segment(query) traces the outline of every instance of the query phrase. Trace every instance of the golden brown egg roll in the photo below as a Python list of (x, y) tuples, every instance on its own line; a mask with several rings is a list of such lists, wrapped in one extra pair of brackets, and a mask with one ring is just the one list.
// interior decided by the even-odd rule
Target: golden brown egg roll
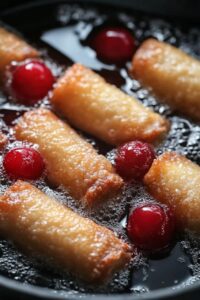
[(98, 154), (95, 149), (91, 145), (78, 135), (75, 131), (49, 111), (45, 109), (38, 109), (25, 113), (22, 117), (15, 128), (17, 139), (39, 144), (39, 149), (46, 163), (47, 175), (50, 181), (57, 186), (61, 185), (67, 188), (70, 194), (77, 199), (81, 199), (86, 204), (91, 205), (100, 200), (119, 190), (123, 183), (123, 180), (115, 172), (110, 162), (103, 156)]
[(135, 78), (140, 80), (145, 86), (150, 87), (152, 91), (158, 98), (161, 101), (168, 104), (171, 108), (195, 120), (200, 121), (200, 86), (199, 82), (200, 74), (200, 61), (197, 60), (188, 55), (181, 50), (174, 47), (166, 43), (158, 41), (154, 39), (148, 39), (139, 48), (133, 58), (132, 65), (132, 70)]
[(89, 69), (79, 64), (75, 64), (68, 69), (64, 75), (58, 82), (53, 92), (51, 101), (55, 108), (69, 120), (73, 125), (112, 145), (118, 145), (129, 141), (138, 139), (150, 142), (154, 142), (158, 140), (167, 132), (169, 123), (164, 118), (145, 107), (140, 102), (126, 94), (113, 85), (109, 84), (100, 76)]
[(0, 199), (0, 226), (1, 232), (27, 252), (34, 254), (40, 254), (56, 264), (69, 271), (86, 281), (90, 282), (106, 280), (112, 273), (117, 271), (127, 263), (131, 256), (131, 250), (129, 245), (117, 238), (114, 232), (102, 226), (98, 225), (92, 221), (77, 214), (54, 199), (49, 197), (31, 184), (22, 181), (18, 181), (10, 187)]
[(1, 27), (0, 30), (0, 81), (2, 81), (3, 73), (5, 69), (5, 67), (13, 61), (22, 61), (28, 58), (38, 57), (39, 56), (39, 52), (35, 49), (26, 43), (26, 42), (16, 35), (12, 33)]
[(7, 138), (5, 134), (2, 134), (4, 133), (0, 131), (0, 150), (4, 147), (7, 142)]
[(155, 159), (149, 171), (145, 176), (144, 181), (150, 193), (159, 201), (170, 206), (174, 209), (177, 222), (178, 222), (181, 227), (198, 232), (200, 232), (200, 167), (196, 164), (189, 160), (185, 157), (181, 155), (174, 152), (168, 152)]

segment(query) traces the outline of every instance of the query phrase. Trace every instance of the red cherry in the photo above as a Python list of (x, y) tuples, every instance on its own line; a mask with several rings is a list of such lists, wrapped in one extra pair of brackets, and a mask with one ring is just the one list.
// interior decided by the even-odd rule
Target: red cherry
[(134, 39), (131, 33), (125, 28), (113, 27), (108, 27), (110, 28), (105, 28), (101, 30), (96, 34), (91, 43), (96, 52), (99, 57), (109, 62), (118, 63), (123, 62), (129, 60), (132, 56), (134, 51), (135, 45)]
[(55, 79), (50, 70), (43, 62), (35, 60), (30, 60), (16, 66), (11, 72), (11, 84), (10, 86), (11, 92), (16, 99), (26, 101), (30, 103), (34, 103), (43, 98), (47, 95), (49, 91), (52, 87)]
[(151, 166), (152, 163), (155, 158), (155, 153), (153, 147), (149, 144), (144, 142), (138, 141), (133, 141), (128, 143), (127, 143), (118, 148), (115, 160), (115, 166), (117, 171), (120, 175), (126, 179), (132, 179), (141, 180), (144, 176)]
[(155, 251), (163, 248), (168, 246), (173, 237), (175, 229), (175, 221), (174, 216), (172, 212), (169, 208), (164, 208), (158, 205), (152, 204), (144, 205), (135, 209), (130, 215), (128, 220), (127, 229), (128, 234), (130, 238), (136, 245), (142, 249), (147, 250)]
[(13, 179), (19, 179), (19, 178), (23, 179), (34, 180), (40, 177), (41, 176), (44, 169), (44, 162), (42, 157), (40, 153), (34, 149), (32, 148), (27, 148), (23, 147), (21, 148), (15, 148), (9, 151), (5, 156), (3, 161), (3, 165), (7, 175)]

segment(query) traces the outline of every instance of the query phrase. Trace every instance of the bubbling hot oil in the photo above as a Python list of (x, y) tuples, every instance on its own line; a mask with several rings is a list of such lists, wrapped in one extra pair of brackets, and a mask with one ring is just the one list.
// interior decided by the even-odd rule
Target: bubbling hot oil
[[(89, 46), (89, 39), (100, 26), (115, 25), (128, 27), (135, 37), (137, 45), (150, 36), (168, 42), (183, 49), (192, 55), (200, 57), (200, 38), (198, 28), (183, 27), (158, 19), (138, 15), (106, 8), (86, 8), (75, 5), (56, 5), (57, 14), (54, 20), (49, 21), (49, 30), (44, 31), (43, 26), (31, 28), (27, 25), (24, 31), (38, 47), (42, 47), (43, 56), (45, 61), (57, 77), (63, 73), (64, 69), (74, 61), (82, 63), (98, 72), (110, 82), (116, 85), (127, 93), (136, 97), (147, 106), (151, 107), (157, 112), (168, 117), (171, 122), (171, 129), (166, 139), (156, 149), (158, 154), (172, 149), (185, 155), (190, 159), (198, 163), (200, 162), (200, 126), (172, 113), (168, 106), (158, 103), (148, 90), (142, 88), (139, 82), (131, 78), (129, 74), (130, 63), (123, 65), (110, 65), (97, 59), (94, 52)], [(80, 292), (117, 293), (142, 293), (164, 287), (171, 286), (176, 289), (192, 284), (200, 279), (200, 250), (198, 238), (187, 234), (177, 237), (173, 245), (162, 254), (149, 256), (135, 248), (134, 253), (134, 258), (126, 269), (115, 275), (108, 284), (95, 288), (76, 281), (70, 274), (64, 273), (44, 263), (42, 258), (30, 258), (18, 250), (10, 241), (0, 240), (0, 274), (19, 281), (39, 286), (47, 287), (72, 293)], [(143, 203), (155, 202), (141, 184), (133, 182), (126, 185), (120, 195), (100, 205), (98, 209), (88, 210), (82, 208), (80, 204), (69, 196), (61, 187), (56, 189), (49, 186), (44, 177), (33, 183), (50, 196), (54, 197), (83, 216), (88, 217), (100, 224), (113, 230), (125, 241), (129, 242), (126, 232), (126, 224), (128, 215), (131, 209)], [(21, 146), (21, 142), (15, 141), (12, 130), (17, 118), (31, 108), (14, 102), (1, 93), (0, 98), (0, 114), (1, 118), (0, 125), (2, 131), (8, 135), (10, 142), (1, 154), (1, 161), (5, 151), (17, 146)], [(115, 149), (86, 134), (79, 132), (101, 153), (107, 156), (110, 161), (114, 162)], [(12, 182), (6, 177), (2, 166), (0, 170), (1, 194)], [(47, 97), (35, 106), (52, 108)]]

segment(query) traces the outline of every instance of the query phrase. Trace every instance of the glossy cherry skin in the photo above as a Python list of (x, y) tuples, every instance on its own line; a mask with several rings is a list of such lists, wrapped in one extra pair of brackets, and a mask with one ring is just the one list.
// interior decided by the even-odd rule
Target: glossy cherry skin
[(108, 62), (115, 63), (121, 63), (129, 60), (132, 56), (135, 48), (135, 44), (134, 39), (132, 35), (126, 28), (113, 27), (109, 27), (103, 29), (96, 33), (96, 34), (91, 43), (96, 52), (98, 57)]
[(159, 250), (168, 246), (172, 240), (175, 232), (175, 220), (173, 212), (168, 208), (164, 208), (159, 205), (153, 204), (147, 204), (136, 208), (133, 210), (128, 219), (127, 227), (127, 231), (129, 238), (133, 241), (135, 245), (144, 250), (148, 250), (153, 252)]
[(115, 166), (118, 173), (124, 178), (128, 180), (133, 179), (138, 180), (142, 180), (144, 176), (147, 172), (151, 166), (152, 163), (156, 156), (153, 147), (149, 144), (144, 142), (138, 141), (133, 141), (128, 143), (127, 143), (119, 147), (117, 150), (115, 161)]
[(42, 174), (44, 170), (44, 162), (42, 157), (40, 153), (36, 150), (32, 148), (20, 147), (22, 148), (15, 148), (6, 153), (4, 157), (3, 164), (5, 170), (8, 176), (12, 179), (20, 179), (35, 180), (39, 178)]
[(12, 96), (18, 100), (24, 101), (28, 103), (32, 104), (45, 97), (51, 89), (55, 81), (55, 79), (51, 71), (42, 61), (36, 60), (29, 60), (12, 68), (10, 89)]

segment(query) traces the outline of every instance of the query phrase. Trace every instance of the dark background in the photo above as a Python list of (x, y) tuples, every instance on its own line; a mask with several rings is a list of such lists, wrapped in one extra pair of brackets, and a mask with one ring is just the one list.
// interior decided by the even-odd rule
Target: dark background
[[(107, 3), (108, 4), (114, 2), (117, 6), (117, 4), (125, 6), (130, 5), (135, 9), (142, 11), (158, 14), (169, 16), (176, 16), (185, 18), (190, 19), (193, 21), (200, 21), (200, 0), (113, 0), (99, 0), (98, 2)], [(28, 0), (8, 0), (2, 1), (0, 0), (0, 12), (9, 7), (15, 6), (24, 3), (28, 3), (32, 1)], [(87, 0), (79, 0), (79, 2), (87, 2)], [(90, 0), (90, 2), (97, 2), (96, 0)], [(37, 2), (41, 0), (35, 0), (31, 2)]]

